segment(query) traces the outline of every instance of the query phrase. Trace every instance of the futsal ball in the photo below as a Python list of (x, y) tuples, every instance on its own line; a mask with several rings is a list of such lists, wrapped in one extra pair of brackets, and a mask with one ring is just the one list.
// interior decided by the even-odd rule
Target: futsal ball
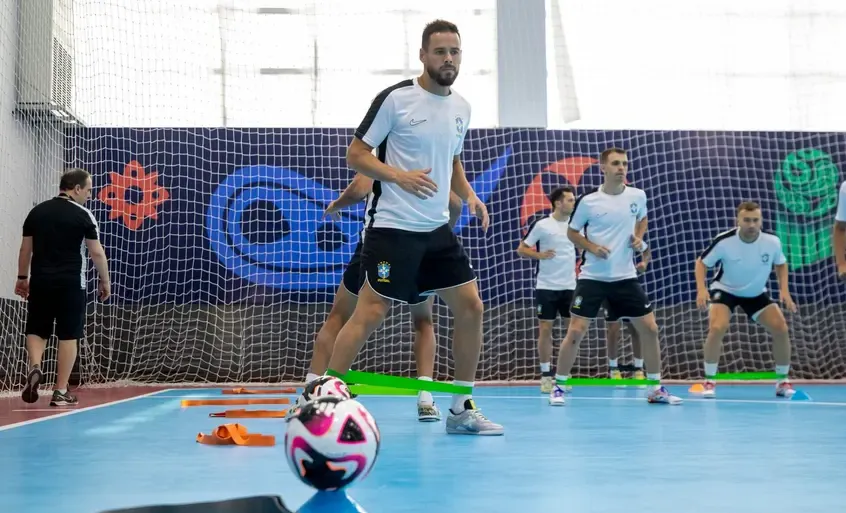
[(351, 399), (351, 393), (346, 383), (337, 377), (327, 376), (323, 376), (313, 381), (306, 386), (302, 395), (303, 399), (307, 402), (320, 397), (335, 396), (344, 399)]
[(355, 400), (332, 395), (317, 398), (305, 404), (291, 417), (287, 419), (287, 428), (285, 436), (285, 450), (289, 466), (302, 482), (316, 489), (331, 491), (343, 489), (366, 477), (374, 465), (380, 448), (381, 436), (376, 422), (362, 404)]

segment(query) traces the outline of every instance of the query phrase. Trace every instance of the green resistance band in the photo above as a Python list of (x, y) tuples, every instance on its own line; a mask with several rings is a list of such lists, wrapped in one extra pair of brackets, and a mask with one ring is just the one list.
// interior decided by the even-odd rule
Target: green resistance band
[(348, 371), (345, 375), (332, 370), (328, 370), (327, 374), (341, 379), (348, 385), (366, 385), (378, 387), (393, 388), (419, 391), (440, 392), (453, 394), (472, 395), (472, 387), (460, 386), (444, 382), (424, 381), (418, 379), (384, 375), (357, 371)]
[(351, 393), (361, 396), (374, 395), (405, 396), (415, 396), (418, 392), (414, 390), (397, 388), (357, 384), (355, 385), (349, 385), (348, 387)]
[(570, 378), (565, 381), (558, 381), (557, 384), (559, 385), (594, 386), (623, 386), (652, 385), (656, 385), (660, 384), (660, 380), (636, 379), (621, 379), (599, 378)]
[(765, 380), (776, 380), (780, 377), (774, 372), (759, 372), (757, 373), (733, 373), (717, 374), (715, 377), (716, 380), (742, 380), (746, 381)]

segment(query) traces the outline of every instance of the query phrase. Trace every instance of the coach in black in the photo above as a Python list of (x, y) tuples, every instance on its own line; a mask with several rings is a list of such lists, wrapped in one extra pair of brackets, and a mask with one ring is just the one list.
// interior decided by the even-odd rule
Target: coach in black
[(67, 391), (68, 382), (77, 354), (77, 340), (83, 336), (86, 305), (86, 245), (99, 275), (99, 293), (102, 301), (111, 294), (106, 255), (100, 242), (97, 223), (91, 212), (83, 206), (90, 196), (92, 183), (89, 173), (80, 169), (73, 169), (64, 173), (60, 181), (60, 195), (43, 202), (32, 209), (24, 222), (15, 293), (28, 301), (26, 329), (26, 343), (29, 356), (30, 369), (21, 398), (29, 404), (38, 400), (38, 388), (43, 378), (41, 363), (47, 340), (54, 332), (59, 341), (58, 358), (58, 374), (50, 406), (75, 405), (79, 400)]

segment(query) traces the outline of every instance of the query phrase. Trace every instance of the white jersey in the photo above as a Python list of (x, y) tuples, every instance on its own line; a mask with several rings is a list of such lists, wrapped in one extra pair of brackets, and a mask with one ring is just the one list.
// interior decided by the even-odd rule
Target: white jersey
[(599, 189), (580, 197), (571, 216), (569, 227), (580, 232), (584, 229), (584, 235), (590, 242), (607, 248), (610, 252), (607, 259), (603, 260), (586, 251), (583, 255), (583, 264), (580, 271), (580, 278), (608, 282), (634, 278), (638, 277), (634, 261), (634, 251), (630, 244), (637, 222), (647, 216), (647, 203), (645, 191), (627, 185), (622, 193), (614, 195), (608, 194)]
[(835, 218), (835, 221), (846, 222), (846, 180), (840, 185), (837, 207)]
[(449, 202), (454, 156), (461, 154), (470, 118), (471, 110), (469, 103), (453, 90), (449, 96), (435, 95), (422, 88), (415, 79), (403, 81), (384, 90), (375, 98), (363, 120), (355, 132), (355, 136), (378, 151), (377, 157), (389, 166), (404, 171), (431, 169), (429, 176), (438, 186), (438, 192), (432, 197), (422, 199), (404, 191), (397, 184), (374, 181), (372, 194), (368, 199), (366, 210), (367, 226), (390, 228), (419, 232), (432, 231), (449, 222)]
[(703, 263), (710, 268), (719, 263), (720, 268), (709, 289), (723, 291), (738, 297), (748, 298), (758, 296), (766, 291), (766, 287), (774, 266), (784, 264), (786, 260), (780, 239), (776, 235), (762, 232), (754, 242), (745, 242), (739, 237), (737, 228), (718, 234), (700, 256)]
[(551, 215), (533, 223), (522, 242), (529, 246), (535, 246), (537, 251), (553, 250), (556, 254), (552, 259), (539, 260), (536, 281), (536, 289), (557, 291), (564, 290), (574, 290), (576, 286), (576, 250), (574, 245), (567, 236), (568, 225), (567, 221), (558, 221)]

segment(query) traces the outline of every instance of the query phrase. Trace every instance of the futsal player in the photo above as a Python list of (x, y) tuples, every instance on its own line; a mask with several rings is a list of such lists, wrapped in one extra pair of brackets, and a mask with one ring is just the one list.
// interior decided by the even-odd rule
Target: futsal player
[(24, 221), (15, 293), (27, 300), (26, 343), (30, 368), (22, 395), (23, 402), (34, 403), (38, 398), (38, 388), (43, 379), (41, 364), (47, 341), (54, 332), (59, 341), (57, 377), (50, 406), (66, 406), (78, 404), (78, 398), (68, 392), (68, 383), (77, 354), (77, 341), (83, 336), (86, 306), (86, 246), (98, 272), (100, 300), (106, 300), (110, 294), (110, 285), (106, 255), (100, 242), (97, 222), (91, 212), (83, 206), (90, 196), (92, 181), (88, 171), (73, 169), (64, 173), (60, 180), (58, 196), (43, 202), (33, 208)]
[[(337, 290), (332, 307), (316, 338), (309, 372), (306, 378), (306, 385), (325, 373), (338, 333), (351, 316), (356, 304), (358, 291), (362, 283), (360, 273), (361, 251), (362, 243), (360, 239), (344, 272), (342, 281)], [(418, 379), (425, 381), (433, 381), (436, 342), (432, 314), (434, 295), (428, 298), (419, 297), (409, 306), (415, 335), (414, 348)], [(340, 211), (361, 201), (368, 197), (372, 190), (373, 180), (357, 173), (351, 182), (338, 198), (330, 203), (324, 214), (336, 218)], [(433, 399), (431, 392), (419, 391), (417, 400), (418, 420), (422, 422), (438, 421), (441, 417), (440, 411)], [(459, 198), (453, 194), (450, 198), (449, 209), (449, 227), (453, 228), (461, 213), (462, 204)]]
[(569, 310), (576, 284), (576, 248), (567, 236), (567, 224), (575, 203), (575, 190), (571, 185), (555, 188), (549, 195), (549, 200), (552, 205), (552, 211), (550, 215), (534, 222), (517, 248), (517, 254), (521, 257), (538, 261), (535, 290), (536, 304), (538, 320), (538, 346), (541, 376), (541, 392), (546, 394), (551, 393), (554, 385), (554, 373), (550, 366), (553, 351), (552, 334), (555, 321), (560, 314), (565, 330), (570, 318)]
[[(790, 368), (791, 348), (787, 324), (779, 306), (772, 301), (767, 292), (767, 282), (774, 269), (779, 285), (780, 302), (791, 312), (796, 312), (797, 308), (788, 289), (788, 268), (780, 239), (775, 235), (762, 231), (762, 214), (760, 206), (754, 202), (742, 202), (737, 209), (737, 227), (719, 234), (695, 261), (695, 277), (697, 285), (697, 307), (709, 311), (709, 328), (704, 347), (705, 370), (704, 397), (715, 397), (715, 380), (723, 339), (728, 329), (733, 311), (739, 306), (750, 319), (764, 327), (773, 336), (773, 349), (777, 376), (776, 395), (780, 397), (792, 397), (794, 391), (788, 377)], [(707, 269), (719, 264), (719, 271), (709, 288), (706, 281)]]
[[(600, 165), (604, 178), (602, 186), (578, 199), (569, 223), (568, 236), (577, 247), (585, 251), (584, 258), (570, 310), (571, 314), (570, 324), (559, 353), (555, 386), (549, 396), (549, 404), (555, 406), (565, 404), (564, 389), (578, 352), (578, 346), (587, 332), (593, 318), (597, 317), (604, 302), (621, 318), (629, 318), (640, 339), (644, 352), (647, 379), (660, 381), (661, 364), (657, 325), (651, 303), (638, 280), (634, 260), (634, 252), (644, 252), (648, 245), (643, 240), (647, 227), (647, 200), (645, 191), (626, 185), (625, 180), (628, 167), (627, 151), (617, 148), (609, 148), (600, 154)], [(680, 404), (683, 400), (672, 395), (660, 383), (649, 387), (647, 398), (649, 403)]]
[[(461, 42), (458, 28), (450, 22), (437, 20), (428, 24), (423, 31), (419, 56), (425, 71), (416, 78), (400, 82), (382, 91), (372, 103), (347, 150), (347, 164), (359, 173), (374, 179), (373, 192), (367, 206), (365, 235), (361, 255), (364, 280), (354, 312), (337, 336), (327, 374), (340, 377), (347, 372), (366, 340), (382, 323), (393, 301), (410, 304), (422, 292), (435, 292), (446, 302), (453, 316), (453, 354), (455, 362), (455, 384), (470, 387), (474, 384), (482, 342), (482, 318), (484, 308), (477, 286), (475, 273), (461, 244), (448, 225), (448, 204), (451, 191), (464, 201), (486, 231), (489, 221), (487, 209), (475, 194), (467, 180), (460, 158), (471, 114), (470, 104), (450, 87), (458, 77), (461, 61)], [(476, 406), (471, 394), (455, 394), (445, 423), (448, 434), (502, 435), (503, 427), (487, 419)], [(378, 158), (370, 152), (379, 147)]]
[[(606, 323), (606, 344), (608, 353), (610, 378), (617, 380), (623, 379), (618, 363), (619, 346), (622, 338), (623, 327), (632, 340), (633, 362), (634, 371), (633, 379), (644, 380), (642, 349), (638, 335), (628, 319), (622, 319), (608, 307), (607, 303), (603, 306)], [(645, 274), (651, 259), (651, 249), (647, 248), (641, 255), (641, 261), (635, 265), (638, 276)]]
[(846, 181), (844, 181), (839, 188), (838, 200), (832, 239), (833, 252), (835, 259), (836, 269), (839, 279), (846, 281)]

